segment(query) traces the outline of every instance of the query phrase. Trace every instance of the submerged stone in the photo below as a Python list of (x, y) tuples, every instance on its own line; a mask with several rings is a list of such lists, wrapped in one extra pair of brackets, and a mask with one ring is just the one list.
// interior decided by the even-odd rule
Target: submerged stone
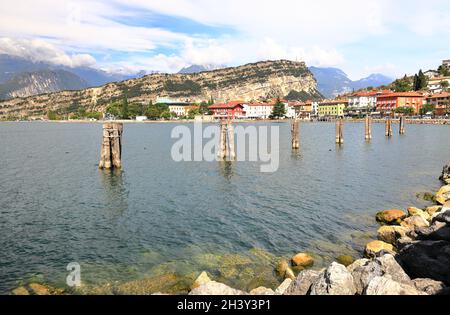
[(341, 255), (336, 258), (336, 260), (337, 262), (345, 266), (346, 267), (352, 264), (354, 261), (353, 257), (349, 255)]
[(191, 286), (191, 289), (194, 289), (212, 280), (208, 277), (208, 276), (206, 272), (202, 272), (194, 282)]
[(305, 253), (299, 253), (294, 256), (293, 256), (291, 260), (293, 265), (296, 266), (308, 267), (313, 265), (314, 264), (314, 260), (313, 257)]
[(406, 213), (399, 209), (391, 209), (387, 210), (381, 211), (376, 214), (376, 220), (379, 222), (387, 224), (400, 224), (401, 221), (406, 217)]

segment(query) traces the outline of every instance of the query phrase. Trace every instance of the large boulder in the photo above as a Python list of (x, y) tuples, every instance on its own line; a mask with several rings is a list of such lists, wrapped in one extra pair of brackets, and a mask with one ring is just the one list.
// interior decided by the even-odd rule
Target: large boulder
[(450, 270), (449, 266), (450, 256), (450, 242), (441, 240), (439, 241), (419, 241), (406, 246), (399, 251), (397, 257), (406, 272), (413, 278), (430, 278), (435, 280), (444, 282), (448, 287), (450, 284)]
[(418, 240), (442, 240), (449, 241), (450, 243), (450, 227), (447, 223), (438, 221), (435, 221), (433, 224), (428, 227), (421, 228), (417, 228), (415, 232), (417, 241)]
[(415, 215), (404, 219), (404, 220), (401, 224), (401, 226), (411, 230), (415, 230), (415, 228), (427, 227), (429, 226), (429, 222), (419, 215)]
[(312, 285), (318, 278), (320, 274), (320, 272), (319, 271), (311, 270), (305, 270), (301, 272), (300, 272), (296, 279), (293, 281), (284, 293), (286, 295), (307, 295), (310, 291), (310, 289)]
[(382, 276), (378, 276), (373, 278), (369, 283), (367, 287), (364, 292), (365, 295), (421, 295), (426, 294), (419, 291), (412, 285), (401, 283), (394, 281), (390, 275), (386, 275)]
[(416, 289), (429, 295), (436, 295), (441, 293), (445, 288), (445, 287), (444, 283), (432, 279), (424, 278), (418, 278), (413, 280), (412, 280)]
[(283, 278), (288, 278), (293, 280), (295, 279), (295, 275), (291, 268), (290, 268), (289, 264), (287, 260), (283, 258), (278, 261), (276, 268), (277, 273)]
[(292, 264), (295, 266), (299, 266), (306, 267), (311, 266), (314, 264), (314, 260), (313, 257), (305, 253), (299, 253), (292, 257)]
[(376, 220), (379, 222), (387, 224), (400, 224), (402, 220), (406, 217), (406, 213), (399, 209), (391, 209), (387, 210), (381, 211), (376, 214)]
[(426, 220), (430, 220), (430, 215), (425, 211), (421, 209), (414, 207), (409, 207), (407, 210), (409, 215), (411, 216), (418, 215), (422, 217), (422, 218)]
[(320, 274), (318, 278), (311, 287), (311, 295), (354, 295), (356, 292), (352, 275), (343, 265), (333, 262), (327, 269)]
[(224, 284), (214, 281), (210, 281), (192, 290), (189, 294), (190, 295), (245, 295), (246, 293), (240, 290), (234, 289)]
[(442, 206), (437, 205), (435, 206), (431, 206), (426, 208), (427, 213), (432, 217), (435, 213), (440, 212), (442, 210)]
[(432, 218), (432, 222), (443, 222), (447, 224), (450, 224), (450, 209), (444, 211), (444, 210), (440, 212), (435, 214)]
[(356, 290), (357, 290), (357, 294), (363, 294), (364, 290), (373, 278), (379, 276), (390, 275), (393, 279), (395, 281), (406, 284), (411, 284), (411, 280), (398, 263), (392, 255), (387, 254), (372, 260), (365, 259), (360, 261), (359, 263), (355, 263), (348, 267), (348, 269), (351, 273), (353, 277)]
[(378, 236), (378, 239), (382, 241), (393, 245), (396, 244), (397, 240), (400, 238), (405, 237), (408, 230), (407, 228), (400, 226), (394, 226), (386, 225), (380, 227), (377, 232)]
[(365, 256), (369, 258), (377, 257), (386, 254), (390, 253), (394, 253), (394, 249), (393, 245), (382, 241), (376, 240), (368, 243), (365, 248)]
[(446, 186), (441, 187), (435, 196), (437, 202), (440, 204), (444, 205), (447, 200), (450, 200), (450, 185), (446, 185)]

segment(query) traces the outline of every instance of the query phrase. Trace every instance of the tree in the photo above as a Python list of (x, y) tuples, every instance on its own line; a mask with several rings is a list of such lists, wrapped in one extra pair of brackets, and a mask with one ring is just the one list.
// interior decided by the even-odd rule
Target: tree
[(129, 119), (128, 101), (127, 97), (125, 96), (122, 102), (121, 108), (121, 112), (120, 112), (122, 120), (123, 119)]
[(435, 105), (428, 104), (424, 104), (426, 105), (423, 105), (419, 112), (419, 114), (423, 116), (424, 115), (425, 115), (429, 112), (434, 112), (435, 108)]
[(417, 90), (422, 90), (427, 88), (428, 82), (428, 81), (427, 77), (423, 74), (422, 70), (419, 70), (418, 77), (418, 85), (419, 89)]
[(441, 76), (450, 76), (450, 69), (443, 65), (441, 65), (438, 67), (438, 71)]
[(395, 92), (406, 92), (411, 91), (414, 87), (413, 82), (410, 81), (412, 80), (405, 75), (403, 78), (395, 80), (392, 85)]
[(445, 80), (441, 80), (443, 81), (440, 81), (440, 85), (443, 90), (446, 90), (449, 86), (449, 82)]
[(277, 99), (276, 103), (274, 106), (272, 113), (270, 117), (272, 119), (277, 119), (285, 117), (286, 113), (286, 109), (284, 104), (279, 100), (281, 99)]
[(405, 107), (399, 107), (393, 110), (396, 113), (407, 115), (413, 115), (414, 113), (414, 108), (407, 106)]

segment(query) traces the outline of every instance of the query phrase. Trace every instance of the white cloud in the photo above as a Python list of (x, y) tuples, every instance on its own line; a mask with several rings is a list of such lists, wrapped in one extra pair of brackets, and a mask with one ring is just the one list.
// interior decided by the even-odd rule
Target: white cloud
[(80, 54), (68, 55), (62, 50), (49, 43), (42, 40), (17, 40), (9, 38), (0, 38), (0, 53), (24, 58), (36, 62), (44, 62), (71, 67), (88, 66), (93, 66), (96, 62), (95, 58), (87, 54)]

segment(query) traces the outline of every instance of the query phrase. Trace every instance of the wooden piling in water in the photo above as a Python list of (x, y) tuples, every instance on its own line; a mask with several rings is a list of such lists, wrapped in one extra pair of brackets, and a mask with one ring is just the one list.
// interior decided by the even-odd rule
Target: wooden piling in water
[(296, 118), (295, 117), (292, 121), (291, 127), (292, 145), (292, 149), (297, 150), (299, 149), (299, 144), (300, 146), (299, 139), (299, 120)]
[(405, 134), (405, 126), (406, 120), (404, 116), (402, 116), (401, 118), (400, 116), (399, 132), (400, 135)]
[(385, 124), (385, 133), (386, 137), (391, 137), (393, 133), (392, 134), (392, 129), (391, 118), (387, 118)]
[(99, 164), (99, 169), (106, 169), (121, 168), (122, 143), (123, 123), (104, 123), (103, 126), (103, 136), (101, 152), (101, 156)]
[(225, 161), (228, 157), (229, 160), (234, 160), (236, 155), (235, 151), (234, 142), (234, 129), (232, 125), (231, 120), (227, 120), (223, 119), (220, 123), (220, 140), (218, 154), (218, 158)]
[(365, 139), (366, 141), (370, 141), (372, 138), (372, 133), (371, 128), (372, 120), (370, 116), (368, 115), (366, 115), (365, 122)]
[(343, 128), (343, 120), (342, 118), (338, 118), (336, 121), (336, 144), (338, 144), (340, 145), (344, 143)]

